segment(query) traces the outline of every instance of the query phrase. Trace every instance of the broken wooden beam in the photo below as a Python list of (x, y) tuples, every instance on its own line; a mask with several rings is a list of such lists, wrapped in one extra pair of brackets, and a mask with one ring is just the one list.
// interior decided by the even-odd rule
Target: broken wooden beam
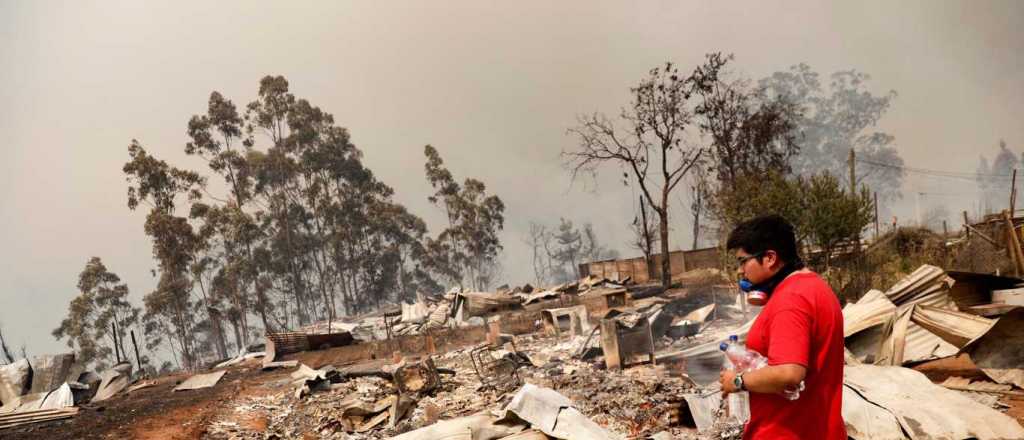
[(10, 428), (24, 425), (68, 418), (72, 417), (78, 413), (79, 408), (75, 407), (68, 408), (33, 410), (15, 412), (0, 415), (0, 429)]
[(997, 248), (1001, 246), (993, 239), (968, 223), (965, 222), (964, 225), (968, 231), (968, 238), (971, 231), (977, 234), (984, 239)]

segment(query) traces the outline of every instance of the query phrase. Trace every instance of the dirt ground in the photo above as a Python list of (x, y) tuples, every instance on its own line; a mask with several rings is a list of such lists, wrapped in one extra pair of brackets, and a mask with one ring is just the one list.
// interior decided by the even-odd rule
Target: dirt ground
[[(77, 416), (67, 420), (44, 423), (0, 431), (0, 439), (37, 440), (68, 439), (90, 439), (191, 440), (215, 437), (208, 434), (210, 423), (215, 420), (232, 419), (249, 431), (263, 431), (268, 422), (262, 415), (248, 417), (235, 413), (233, 403), (240, 396), (259, 396), (278, 392), (288, 379), (289, 369), (266, 372), (252, 366), (230, 369), (216, 386), (206, 389), (177, 392), (171, 390), (188, 375), (176, 375), (159, 378), (157, 385), (114, 397), (104, 402), (82, 406)], [(1024, 399), (1004, 398), (1000, 401), (1010, 407), (1005, 413), (1024, 424)], [(652, 416), (638, 407), (635, 416)], [(327, 361), (326, 353), (319, 353), (316, 360)], [(587, 388), (601, 389), (599, 383)], [(585, 396), (572, 396), (585, 400)], [(566, 377), (570, 381), (575, 379)]]
[(286, 371), (263, 372), (258, 369), (230, 369), (216, 386), (204, 389), (173, 392), (172, 388), (189, 376), (180, 374), (158, 378), (157, 385), (135, 391), (129, 394), (120, 394), (106, 401), (81, 406), (78, 414), (73, 418), (0, 431), (0, 439), (39, 440), (68, 439), (101, 439), (182, 440), (203, 438), (209, 421), (224, 407), (223, 403), (233, 396), (258, 389), (260, 384), (287, 376)]

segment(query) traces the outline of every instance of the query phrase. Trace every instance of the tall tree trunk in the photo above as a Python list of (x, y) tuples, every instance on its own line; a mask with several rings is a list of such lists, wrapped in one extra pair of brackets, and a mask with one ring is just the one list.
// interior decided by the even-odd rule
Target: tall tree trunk
[(702, 210), (702, 191), (699, 185), (695, 192), (696, 201), (693, 207), (693, 218), (694, 222), (693, 227), (693, 240), (691, 249), (696, 250), (699, 244), (700, 222), (700, 217)]
[(289, 224), (286, 222), (286, 239), (288, 248), (290, 254), (288, 258), (292, 281), (293, 291), (299, 324), (303, 325), (309, 322), (304, 306), (305, 288), (296, 260), (295, 250), (292, 241), (292, 236)]
[(232, 319), (231, 322), (234, 331), (236, 347), (235, 346), (236, 351), (240, 351), (243, 346), (244, 348), (244, 344), (240, 323), (238, 319)]
[(667, 201), (667, 194), (663, 198), (662, 207), (658, 213), (660, 218), (659, 225), (660, 241), (662, 258), (661, 265), (661, 278), (663, 287), (668, 288), (671, 284), (671, 271), (669, 249), (669, 242), (668, 240), (669, 234)]
[(225, 337), (224, 332), (222, 318), (218, 315), (212, 319), (215, 335), (215, 341), (218, 352), (218, 357), (223, 358), (228, 357)]
[(648, 280), (652, 281), (656, 279), (656, 272), (653, 257), (653, 248), (652, 244), (653, 240), (649, 227), (649, 223), (646, 210), (647, 206), (644, 200), (644, 197), (641, 193), (640, 198), (640, 207), (642, 219), (642, 231), (644, 243), (643, 251), (648, 275)]

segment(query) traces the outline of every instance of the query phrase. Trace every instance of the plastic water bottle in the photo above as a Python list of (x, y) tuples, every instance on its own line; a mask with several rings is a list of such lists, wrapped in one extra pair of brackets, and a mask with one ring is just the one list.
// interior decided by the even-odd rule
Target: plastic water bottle
[(726, 357), (730, 362), (735, 372), (743, 372), (752, 371), (763, 367), (767, 365), (767, 358), (755, 351), (746, 349), (743, 345), (739, 343), (737, 335), (731, 335), (728, 342), (721, 343), (719, 348), (723, 351)]
[[(748, 349), (738, 342), (738, 337), (735, 335), (731, 335), (728, 342), (722, 342), (719, 347), (725, 354), (728, 368), (739, 373), (744, 373), (762, 368), (768, 365), (768, 359), (756, 351)], [(790, 400), (795, 400), (799, 398), (800, 392), (804, 390), (804, 383), (802, 380), (796, 389), (788, 389), (783, 392), (783, 396)]]

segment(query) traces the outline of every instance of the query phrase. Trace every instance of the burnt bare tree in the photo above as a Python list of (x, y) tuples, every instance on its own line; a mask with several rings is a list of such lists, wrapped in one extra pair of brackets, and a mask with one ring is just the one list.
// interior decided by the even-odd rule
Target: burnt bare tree
[(550, 233), (545, 225), (535, 222), (530, 222), (528, 234), (524, 240), (525, 244), (530, 247), (532, 253), (532, 257), (531, 261), (534, 272), (534, 281), (537, 286), (542, 286), (548, 284), (551, 279), (551, 255), (545, 250), (551, 247), (549, 243), (551, 239)]
[(654, 230), (657, 226), (655, 218), (647, 213), (647, 204), (644, 200), (644, 196), (640, 194), (638, 208), (641, 214), (635, 217), (631, 225), (634, 236), (630, 247), (640, 250), (644, 256), (647, 269), (648, 278), (652, 280), (656, 278), (656, 274), (653, 257), (655, 251), (654, 247), (658, 244), (658, 237), (654, 235)]
[(709, 215), (721, 232), (730, 229), (739, 220), (726, 213), (743, 211), (734, 207), (721, 206), (725, 203), (743, 203), (743, 188), (748, 188), (746, 181), (761, 181), (771, 174), (787, 176), (791, 173), (791, 162), (799, 152), (797, 141), (799, 136), (798, 125), (802, 110), (786, 95), (770, 94), (762, 87), (752, 87), (748, 81), (737, 80), (730, 82), (720, 81), (701, 91), (702, 103), (699, 111), (705, 116), (701, 121), (703, 131), (709, 135), (711, 146), (698, 171), (694, 173), (691, 211), (694, 216), (694, 236), (696, 245), (701, 215)]
[(718, 53), (708, 54), (704, 63), (685, 76), (671, 62), (654, 69), (634, 87), (630, 89), (633, 98), (630, 106), (622, 110), (617, 121), (599, 113), (579, 117), (578, 126), (568, 130), (579, 139), (578, 149), (562, 152), (565, 163), (575, 179), (581, 172), (594, 174), (599, 167), (608, 164), (622, 167), (624, 184), (634, 183), (639, 186), (649, 206), (659, 218), (659, 242), (663, 256), (661, 264), (661, 281), (664, 286), (670, 285), (669, 238), (669, 197), (710, 148), (699, 141), (704, 125), (701, 121), (705, 114), (701, 107), (701, 97), (709, 94), (720, 80), (720, 74), (732, 57)]

